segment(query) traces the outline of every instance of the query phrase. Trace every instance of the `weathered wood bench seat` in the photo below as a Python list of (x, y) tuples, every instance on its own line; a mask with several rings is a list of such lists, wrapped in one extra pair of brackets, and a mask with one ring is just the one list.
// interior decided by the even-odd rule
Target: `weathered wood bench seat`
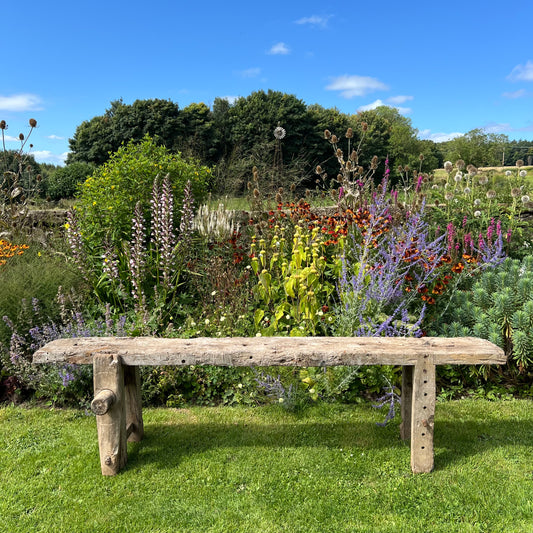
[(126, 441), (140, 441), (144, 434), (141, 404), (139, 365), (178, 365), (255, 366), (301, 366), (305, 367), (375, 365), (402, 365), (401, 437), (411, 442), (411, 468), (414, 473), (431, 472), (434, 464), (433, 438), (436, 388), (435, 381), (435, 366), (441, 364), (504, 364), (506, 360), (502, 350), (488, 341), (475, 338), (465, 338), (317, 337), (202, 338), (190, 339), (91, 337), (62, 339), (50, 342), (34, 354), (33, 363), (94, 364), (94, 399), (91, 406), (96, 415), (102, 475), (114, 475), (125, 465), (127, 458)]

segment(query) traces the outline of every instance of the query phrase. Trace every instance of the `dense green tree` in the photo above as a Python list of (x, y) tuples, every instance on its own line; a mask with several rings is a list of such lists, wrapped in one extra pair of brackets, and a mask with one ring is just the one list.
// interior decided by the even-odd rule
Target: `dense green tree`
[(56, 200), (68, 198), (72, 198), (78, 189), (80, 184), (86, 180), (94, 171), (96, 167), (92, 163), (79, 162), (75, 162), (71, 164), (57, 169), (43, 180), (44, 190), (45, 195), (52, 200)]
[(240, 146), (244, 152), (250, 152), (255, 146), (274, 141), (273, 131), (279, 125), (285, 129), (286, 135), (282, 142), (283, 158), (288, 161), (304, 153), (308, 147), (308, 143), (315, 133), (308, 115), (305, 103), (294, 96), (277, 91), (268, 90), (268, 92), (260, 91), (255, 92), (247, 97), (239, 97), (230, 109), (231, 131), (231, 139), (234, 147)]
[(67, 160), (68, 164), (76, 161), (91, 163), (98, 165), (102, 164), (109, 159), (110, 154), (116, 151), (123, 144), (131, 140), (140, 141), (145, 135), (149, 135), (158, 143), (170, 149), (177, 149), (177, 139), (182, 136), (183, 126), (178, 105), (169, 100), (151, 99), (153, 100), (137, 100), (131, 105), (124, 104), (121, 100), (113, 101), (103, 116), (94, 117), (78, 126), (73, 138), (69, 140), (70, 152)]
[(179, 135), (173, 147), (186, 155), (195, 157), (204, 162), (208, 162), (212, 164), (216, 162), (217, 149), (214, 145), (214, 135), (213, 118), (211, 110), (203, 103), (193, 103), (182, 109), (180, 118), (182, 126), (179, 131)]

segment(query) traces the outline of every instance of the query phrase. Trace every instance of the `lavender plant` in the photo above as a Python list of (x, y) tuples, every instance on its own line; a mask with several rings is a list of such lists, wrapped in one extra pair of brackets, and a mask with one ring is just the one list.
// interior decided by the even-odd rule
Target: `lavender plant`
[(83, 404), (88, 401), (92, 388), (92, 370), (89, 366), (65, 365), (32, 365), (33, 353), (47, 343), (59, 338), (96, 336), (125, 335), (126, 320), (124, 316), (116, 317), (111, 315), (111, 307), (107, 306), (101, 320), (88, 318), (79, 310), (80, 302), (74, 294), (65, 295), (60, 288), (56, 298), (60, 311), (60, 320), (54, 321), (43, 315), (38, 300), (34, 298), (29, 302), (24, 299), (16, 324), (7, 316), (3, 316), (3, 321), (12, 332), (9, 347), (0, 346), (0, 360), (8, 373), (17, 382), (19, 391), (34, 391), (37, 398), (49, 400), (55, 403), (64, 403), (72, 400)]

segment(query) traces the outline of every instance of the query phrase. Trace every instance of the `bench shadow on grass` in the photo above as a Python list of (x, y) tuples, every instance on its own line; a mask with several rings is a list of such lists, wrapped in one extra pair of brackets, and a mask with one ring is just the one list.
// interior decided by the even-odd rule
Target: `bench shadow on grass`
[[(218, 448), (236, 449), (248, 447), (280, 449), (284, 448), (303, 447), (358, 449), (369, 451), (390, 449), (392, 454), (404, 454), (408, 462), (410, 454), (409, 441), (400, 440), (398, 422), (383, 428), (370, 421), (298, 424), (283, 423), (279, 424), (218, 423), (172, 424), (150, 423), (145, 428), (145, 438), (139, 443), (128, 445), (128, 462), (126, 469), (141, 468), (147, 464), (156, 464), (158, 468), (169, 469), (177, 467), (185, 457), (206, 452)], [(449, 420), (437, 421), (435, 435), (435, 470), (444, 469), (471, 456), (482, 455), (484, 451), (498, 447), (531, 446), (533, 442), (533, 420), (517, 422), (512, 420), (498, 420), (484, 421), (464, 419), (460, 421)]]

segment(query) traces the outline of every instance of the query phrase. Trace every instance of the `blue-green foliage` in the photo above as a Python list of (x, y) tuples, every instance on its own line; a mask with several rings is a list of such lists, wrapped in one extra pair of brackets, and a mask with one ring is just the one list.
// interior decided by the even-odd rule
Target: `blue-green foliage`
[(470, 291), (457, 291), (452, 300), (449, 314), (439, 328), (438, 334), (451, 337), (462, 336), (473, 336), (487, 339), (504, 349), (510, 361), (516, 365), (521, 374), (533, 370), (533, 256), (527, 256), (522, 260), (508, 258), (498, 267), (483, 273)]

